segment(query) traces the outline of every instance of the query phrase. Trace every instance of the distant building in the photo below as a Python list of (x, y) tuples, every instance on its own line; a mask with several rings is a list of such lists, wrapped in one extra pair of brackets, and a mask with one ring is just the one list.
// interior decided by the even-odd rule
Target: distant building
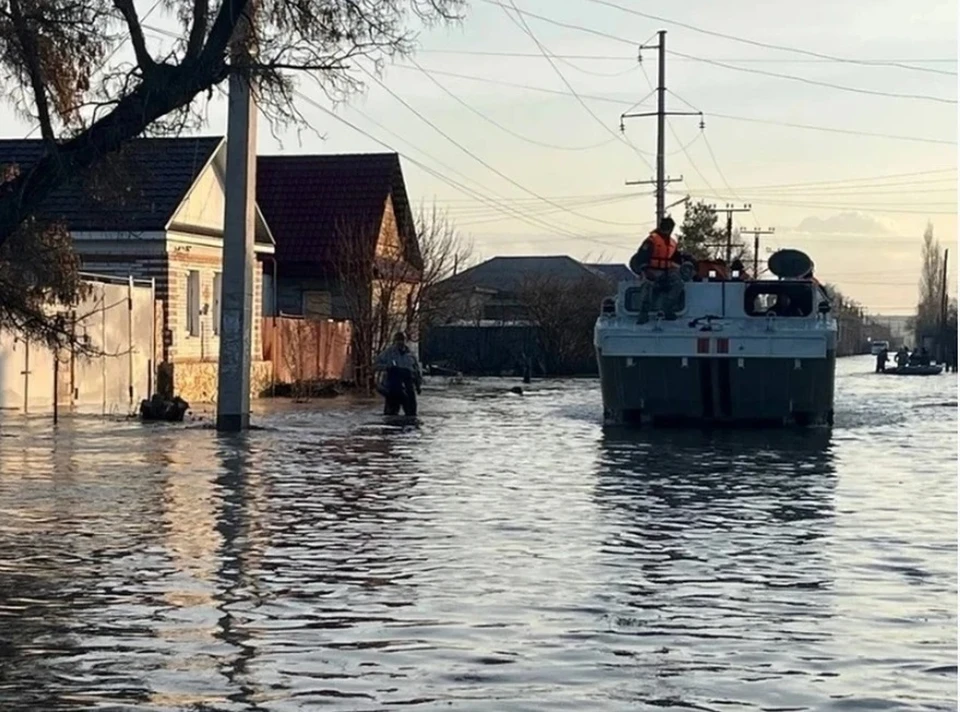
[(597, 369), (592, 347), (592, 326), (598, 314), (602, 297), (615, 292), (621, 265), (586, 265), (568, 256), (499, 256), (470, 268), (438, 285), (439, 305), (430, 309), (435, 318), (426, 330), (422, 352), (424, 361), (479, 375), (518, 373), (527, 368), (541, 374), (558, 372), (593, 373)]

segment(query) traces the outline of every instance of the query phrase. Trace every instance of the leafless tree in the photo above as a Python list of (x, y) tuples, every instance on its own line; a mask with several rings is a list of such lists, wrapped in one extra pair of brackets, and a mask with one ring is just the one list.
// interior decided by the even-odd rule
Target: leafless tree
[(943, 256), (939, 241), (935, 238), (932, 225), (928, 224), (925, 230), (923, 238), (921, 274), (919, 284), (919, 300), (914, 321), (914, 332), (919, 336), (936, 328), (941, 320), (942, 306)]
[(446, 211), (439, 209), (435, 203), (428, 208), (421, 204), (414, 219), (423, 266), (420, 280), (412, 294), (409, 331), (426, 329), (440, 321), (451, 306), (450, 302), (456, 298), (454, 291), (447, 281), (452, 276), (470, 266), (473, 253), (473, 243), (462, 237)]
[(412, 312), (412, 299), (420, 279), (422, 264), (415, 244), (383, 246), (369, 231), (345, 221), (338, 227), (332, 251), (333, 281), (332, 298), (342, 302), (346, 318), (352, 322), (353, 334), (352, 349), (356, 383), (368, 391), (373, 387), (374, 362), (377, 354), (389, 344), (395, 333), (409, 328), (415, 321)]
[(518, 303), (538, 327), (539, 338), (547, 372), (552, 375), (570, 375), (582, 368), (584, 364), (591, 364), (594, 358), (593, 331), (603, 298), (610, 295), (610, 282), (598, 276), (586, 275), (575, 281), (547, 275), (530, 274), (524, 278), (516, 296)]
[[(104, 159), (132, 139), (145, 133), (172, 134), (201, 125), (214, 90), (236, 70), (254, 78), (259, 108), (274, 128), (284, 124), (308, 127), (298, 107), (298, 78), (308, 75), (332, 101), (340, 101), (361, 88), (365, 61), (377, 72), (385, 59), (409, 53), (414, 48), (416, 24), (458, 21), (466, 0), (159, 0), (142, 16), (132, 0), (0, 0), (0, 86), (17, 113), (36, 123), (45, 148), (36, 163), (0, 174), (0, 257), (9, 272), (20, 271), (24, 245), (52, 247), (54, 227), (35, 223), (44, 202), (56, 188), (89, 174)], [(30, 295), (45, 291), (52, 298), (64, 297), (79, 280), (58, 248), (49, 262), (28, 271)], [(43, 320), (34, 302), (17, 297), (16, 276), (9, 289), (0, 289), (0, 318), (29, 326)], [(171, 33), (148, 24), (165, 18), (176, 20), (182, 31)], [(237, 52), (241, 34), (250, 39)], [(44, 334), (53, 328), (47, 324), (36, 327)], [(20, 239), (21, 247), (8, 244)], [(252, 26), (250, 36), (241, 31)]]

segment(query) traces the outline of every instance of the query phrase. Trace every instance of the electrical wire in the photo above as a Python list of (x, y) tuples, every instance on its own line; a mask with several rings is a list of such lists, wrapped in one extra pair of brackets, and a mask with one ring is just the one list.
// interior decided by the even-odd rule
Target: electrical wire
[(471, 105), (450, 90), (435, 78), (414, 59), (410, 58), (411, 62), (433, 83), (446, 94), (480, 118), (506, 133), (518, 139), (531, 144), (551, 149), (566, 151), (577, 151), (592, 150), (612, 143), (617, 139), (611, 138), (601, 142), (582, 146), (564, 146), (543, 142), (520, 134), (494, 120)]
[[(763, 74), (842, 90), (893, 98), (924, 100), (949, 104), (956, 104), (958, 100), (941, 97), (884, 92), (833, 84), (791, 75), (780, 74), (734, 66), (719, 61), (678, 52), (668, 51), (668, 53), (691, 60), (709, 63), (739, 71)], [(633, 40), (579, 25), (559, 21), (543, 15), (525, 10), (515, 9), (519, 14), (538, 19), (549, 24), (590, 34), (634, 46), (638, 45)], [(506, 4), (497, 0), (481, 0), (484, 2), (506, 8)]]
[[(438, 54), (445, 54), (469, 56), (487, 56), (521, 58), (533, 58), (540, 59), (541, 55), (537, 53), (505, 51), (460, 50), (440, 48), (419, 48), (417, 53)], [(789, 64), (801, 64), (805, 63), (824, 64), (833, 61), (846, 61), (848, 60), (812, 59), (738, 58), (719, 57), (710, 59), (732, 63)], [(933, 64), (940, 63), (957, 64), (957, 58), (908, 58), (904, 59), (870, 58), (858, 58), (857, 61), (869, 64), (882, 64), (886, 62), (897, 62), (919, 64)], [(553, 57), (574, 60), (614, 61), (623, 61), (634, 58), (618, 55), (576, 54), (559, 54), (554, 53)]]
[[(587, 113), (602, 127), (616, 139), (631, 147), (644, 164), (653, 171), (653, 168), (641, 152), (637, 150), (621, 136), (607, 126), (605, 122), (599, 118), (580, 96), (559, 69), (551, 58), (549, 52), (532, 31), (513, 0), (509, 0), (511, 6), (516, 13), (523, 30), (537, 46), (541, 53), (570, 92)], [(505, 5), (498, 3), (503, 7), (505, 14), (513, 20)]]
[(622, 226), (639, 226), (639, 223), (627, 223), (586, 216), (542, 197), (534, 191), (521, 184), (498, 169), (461, 144), (393, 91), (374, 74), (364, 67), (360, 67), (362, 71), (385, 91), (406, 108), (449, 142), (477, 162), (502, 179), (523, 191), (574, 216), (590, 221)]
[[(455, 180), (406, 153), (400, 151), (314, 100), (301, 92), (296, 91), (298, 98), (388, 150), (396, 153), (412, 164), (459, 192), (499, 210), (505, 214), (539, 229), (545, 229), (551, 233), (551, 239), (557, 239), (553, 235), (565, 235), (571, 239), (592, 242), (605, 247), (623, 248), (624, 246), (599, 239), (605, 237), (633, 236), (633, 233), (613, 233), (604, 235), (575, 233), (537, 218), (528, 216), (526, 212), (502, 203), (500, 196), (490, 197)], [(451, 168), (421, 149), (416, 150), (450, 171)], [(380, 128), (400, 139), (397, 135), (370, 117), (363, 115)]]
[(927, 72), (953, 76), (957, 76), (956, 72), (917, 67), (901, 63), (895, 60), (870, 60), (846, 57), (842, 57), (800, 48), (763, 42), (704, 28), (691, 24), (643, 12), (632, 8), (628, 8), (608, 0), (586, 0), (592, 3), (605, 6), (648, 19), (684, 28), (699, 33), (729, 40), (757, 47), (799, 54), (827, 61), (860, 65), (864, 66), (893, 67), (907, 70)]
[[(789, 128), (865, 137), (940, 145), (957, 145), (957, 141), (952, 140), (864, 131), (820, 125), (796, 123), (714, 112), (707, 110), (703, 112), (706, 117)], [(483, 83), (527, 90), (573, 98), (569, 92), (481, 77), (437, 69), (429, 69), (433, 74)], [(637, 107), (628, 101), (602, 96), (580, 93), (580, 97), (593, 101), (611, 103), (622, 107), (629, 106), (628, 112)], [(415, 67), (396, 63), (395, 68), (410, 70), (415, 70)]]
[(868, 89), (844, 85), (792, 75), (752, 68), (738, 66), (673, 50), (668, 50), (668, 54), (740, 72), (794, 81), (811, 85), (830, 88), (844, 92), (890, 98), (905, 99), (956, 105), (958, 100), (923, 94), (909, 94)]

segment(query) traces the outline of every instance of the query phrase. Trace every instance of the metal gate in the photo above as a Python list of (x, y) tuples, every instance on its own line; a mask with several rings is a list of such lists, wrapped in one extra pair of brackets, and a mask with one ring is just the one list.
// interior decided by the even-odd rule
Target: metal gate
[(22, 334), (6, 331), (0, 333), (0, 409), (26, 414), (51, 414), (59, 410), (103, 414), (128, 414), (135, 411), (141, 399), (149, 397), (155, 378), (155, 286), (153, 281), (83, 273), (89, 294), (69, 312), (75, 344), (55, 352), (42, 343), (32, 342)]

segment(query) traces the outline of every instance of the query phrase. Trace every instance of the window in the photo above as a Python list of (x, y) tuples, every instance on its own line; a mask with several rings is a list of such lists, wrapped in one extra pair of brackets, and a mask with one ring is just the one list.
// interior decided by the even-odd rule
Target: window
[(222, 300), (222, 274), (216, 271), (213, 276), (213, 319), (212, 330), (215, 335), (219, 335), (220, 331)]
[(811, 315), (814, 310), (813, 289), (810, 282), (790, 281), (785, 280), (776, 282), (762, 282), (752, 284), (745, 289), (744, 296), (744, 310), (748, 316), (806, 317)]
[(327, 319), (332, 316), (331, 299), (331, 294), (327, 291), (304, 291), (302, 294), (302, 309), (304, 317), (310, 319)]
[(200, 271), (192, 270), (187, 274), (186, 297), (186, 324), (188, 333), (192, 336), (199, 336), (200, 328)]

